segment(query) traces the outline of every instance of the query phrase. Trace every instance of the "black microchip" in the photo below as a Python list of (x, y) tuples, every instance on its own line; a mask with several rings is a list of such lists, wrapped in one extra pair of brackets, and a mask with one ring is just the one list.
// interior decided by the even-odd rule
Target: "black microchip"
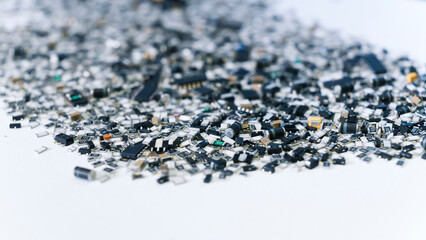
[(202, 72), (203, 73), (197, 73), (189, 75), (183, 76), (182, 78), (176, 79), (175, 78), (175, 83), (179, 85), (179, 86), (188, 87), (193, 85), (194, 84), (201, 83), (207, 80), (206, 74)]
[(148, 66), (145, 70), (145, 72), (146, 78), (144, 82), (143, 87), (137, 89), (133, 95), (133, 99), (139, 102), (148, 102), (157, 89), (158, 85), (160, 81), (162, 68), (161, 65), (151, 65), (153, 66)]
[(260, 98), (258, 93), (254, 90), (248, 89), (250, 90), (242, 90), (243, 97), (250, 100), (255, 100)]
[(59, 133), (61, 134), (56, 135), (54, 139), (61, 144), (66, 146), (70, 145), (74, 143), (74, 141), (73, 137), (70, 136), (63, 133)]
[(139, 154), (146, 146), (147, 145), (143, 144), (141, 142), (133, 145), (129, 145), (126, 149), (125, 148), (121, 154), (122, 157), (125, 158), (131, 159), (133, 160), (137, 159), (137, 157)]
[(382, 74), (387, 72), (386, 68), (385, 67), (380, 61), (377, 57), (376, 55), (371, 53), (372, 54), (367, 54), (362, 57), (362, 59), (375, 74)]

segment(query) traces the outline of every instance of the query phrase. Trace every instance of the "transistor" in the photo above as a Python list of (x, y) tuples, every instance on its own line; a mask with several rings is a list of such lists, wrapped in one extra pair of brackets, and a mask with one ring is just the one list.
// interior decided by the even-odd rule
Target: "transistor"
[(65, 146), (66, 146), (70, 145), (74, 143), (74, 138), (70, 136), (63, 133), (59, 133), (61, 134), (56, 135), (54, 139), (55, 139), (55, 141)]
[(25, 118), (25, 115), (20, 113), (12, 115), (12, 120), (15, 121), (21, 120)]
[(91, 153), (91, 149), (89, 148), (81, 148), (77, 151), (82, 155), (87, 155)]
[(10, 123), (9, 127), (12, 129), (13, 128), (21, 128), (21, 123)]

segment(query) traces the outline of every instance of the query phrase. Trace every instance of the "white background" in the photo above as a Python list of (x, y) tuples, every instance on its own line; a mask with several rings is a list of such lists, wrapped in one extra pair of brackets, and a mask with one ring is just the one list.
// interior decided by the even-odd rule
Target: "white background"
[[(36, 138), (35, 133), (44, 130), (42, 126), (32, 130), (7, 128), (12, 117), (6, 116), (0, 104), (0, 191), (0, 239), (38, 239), (42, 240), (59, 239), (325, 239), (426, 239), (426, 161), (417, 158), (410, 160), (401, 168), (395, 165), (395, 160), (388, 162), (379, 158), (367, 164), (356, 159), (349, 159), (347, 165), (326, 169), (304, 170), (299, 172), (296, 168), (289, 168), (272, 175), (259, 172), (252, 174), (248, 177), (234, 176), (227, 180), (203, 184), (201, 178), (191, 178), (188, 183), (178, 186), (172, 184), (158, 185), (153, 177), (133, 182), (125, 172), (105, 184), (80, 181), (73, 177), (74, 165), (85, 165), (86, 159), (54, 144), (51, 136)], [(399, 53), (407, 53), (426, 63), (425, 35), (426, 1), (382, 1), (353, 0), (343, 1), (297, 0), (286, 3), (277, 2), (281, 10), (292, 8), (307, 22), (318, 20), (326, 27), (342, 31), (346, 35), (356, 35)], [(50, 149), (38, 156), (33, 150), (43, 145)]]

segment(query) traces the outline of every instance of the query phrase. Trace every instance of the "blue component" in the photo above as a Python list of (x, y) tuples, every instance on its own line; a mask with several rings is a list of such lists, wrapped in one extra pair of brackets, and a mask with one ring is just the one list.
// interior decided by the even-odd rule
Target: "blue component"
[(236, 50), (239, 51), (244, 50), (246, 46), (244, 44), (240, 43), (237, 48)]

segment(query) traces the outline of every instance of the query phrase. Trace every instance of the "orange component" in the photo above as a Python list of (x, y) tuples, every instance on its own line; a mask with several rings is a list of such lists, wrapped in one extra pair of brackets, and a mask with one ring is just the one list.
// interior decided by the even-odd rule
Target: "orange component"
[(406, 76), (408, 83), (411, 83), (418, 79), (418, 74), (415, 72), (410, 72), (412, 73), (408, 73)]
[(111, 139), (111, 135), (110, 134), (106, 134), (108, 135), (100, 136), (100, 140), (107, 140)]
[(310, 117), (308, 121), (308, 125), (311, 127), (314, 127), (318, 129), (321, 129), (321, 125), (322, 119), (321, 117), (312, 117), (314, 116)]

